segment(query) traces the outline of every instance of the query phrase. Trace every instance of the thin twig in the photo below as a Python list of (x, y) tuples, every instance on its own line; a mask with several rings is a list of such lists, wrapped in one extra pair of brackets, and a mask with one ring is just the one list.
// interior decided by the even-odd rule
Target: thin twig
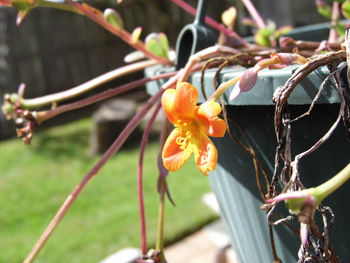
[(262, 29), (266, 27), (264, 20), (263, 20), (258, 12), (255, 7), (250, 0), (241, 0), (249, 12), (259, 28)]
[[(258, 159), (250, 141), (247, 135), (243, 129), (235, 122), (230, 118), (227, 116), (227, 112), (226, 107), (221, 97), (221, 103), (223, 110), (223, 114), (225, 122), (227, 127), (227, 131), (230, 137), (236, 144), (250, 155), (253, 161), (254, 168), (257, 182), (258, 189), (261, 196), (262, 200), (266, 200), (266, 195), (270, 197), (270, 182), (269, 177), (264, 167), (260, 161)], [(231, 123), (237, 128), (240, 133), (245, 139), (248, 146), (239, 141), (235, 135), (233, 133), (230, 128), (230, 123)], [(267, 194), (265, 194), (262, 185), (260, 175), (260, 170), (261, 170), (265, 180), (266, 184)]]
[(204, 80), (205, 72), (208, 68), (211, 63), (215, 61), (215, 62), (224, 60), (224, 58), (211, 58), (213, 59), (208, 59), (203, 66), (201, 70), (200, 85), (200, 87), (204, 100), (207, 100), (207, 97), (206, 92), (204, 88)]
[(306, 63), (300, 66), (287, 81), (284, 85), (276, 90), (274, 94), (273, 99), (276, 105), (274, 121), (275, 129), (277, 137), (280, 130), (282, 119), (282, 113), (285, 105), (291, 93), (300, 81), (304, 78), (310, 73), (319, 67), (337, 62), (345, 61), (346, 57), (346, 52), (343, 50), (333, 52), (329, 52), (324, 55), (319, 55), (312, 58)]
[(139, 79), (109, 90), (107, 90), (98, 94), (72, 103), (66, 104), (50, 110), (37, 112), (36, 115), (36, 121), (40, 124), (45, 121), (63, 113), (84, 107), (112, 97), (131, 90), (135, 88), (139, 87), (149, 82), (161, 79), (168, 78), (176, 74), (178, 72), (172, 72), (166, 73), (160, 75), (156, 75), (148, 78)]
[(332, 27), (330, 29), (328, 41), (332, 43), (335, 42), (338, 36), (338, 35), (335, 29), (336, 24), (339, 18), (339, 2), (335, 1), (333, 2), (332, 11), (332, 22), (331, 20)]
[(137, 172), (137, 183), (138, 193), (139, 211), (140, 215), (141, 237), (141, 251), (144, 256), (147, 252), (147, 240), (146, 221), (144, 205), (143, 186), (143, 163), (145, 150), (151, 131), (154, 122), (161, 108), (161, 104), (159, 101), (158, 104), (154, 110), (150, 119), (144, 131), (141, 141), (140, 149), (139, 162)]
[(309, 109), (304, 113), (297, 117), (292, 120), (290, 120), (290, 123), (295, 122), (305, 117), (310, 115), (311, 112), (318, 100), (321, 95), (322, 92), (324, 87), (331, 77), (333, 77), (336, 72), (336, 71), (332, 72), (331, 72), (323, 81), (320, 86), (318, 91), (316, 95), (313, 99), (311, 104), (310, 105)]
[(203, 60), (208, 59), (216, 55), (233, 55), (241, 53), (239, 50), (232, 48), (224, 46), (216, 45), (218, 46), (213, 46), (202, 50), (194, 54), (190, 57), (183, 70), (182, 76), (179, 79), (179, 81), (183, 81), (187, 80), (192, 68), (198, 63)]
[(147, 60), (145, 61), (139, 62), (121, 67), (101, 75), (80, 85), (64, 91), (39, 97), (32, 99), (25, 99), (21, 101), (21, 106), (25, 109), (31, 109), (40, 107), (48, 105), (69, 99), (85, 93), (97, 87), (110, 81), (120, 77), (137, 71), (145, 69), (145, 68), (159, 63), (155, 60)]
[(40, 7), (53, 8), (61, 10), (68, 11), (80, 14), (82, 14), (82, 13), (75, 9), (65, 3), (56, 2), (44, 0), (36, 0), (35, 3), (36, 7)]
[(26, 258), (23, 263), (31, 263), (36, 257), (65, 215), (82, 191), (91, 180), (93, 178), (97, 175), (100, 170), (105, 164), (120, 148), (145, 115), (160, 98), (164, 91), (169, 88), (173, 88), (175, 86), (176, 82), (180, 75), (180, 73), (176, 73), (178, 74), (164, 84), (162, 89), (158, 91), (155, 95), (148, 100), (142, 108), (132, 119), (126, 126), (114, 142), (104, 154), (98, 162), (84, 177), (67, 198), (52, 220), (49, 224), (36, 243)]
[(167, 65), (172, 65), (172, 62), (170, 60), (156, 55), (147, 50), (143, 42), (139, 41), (138, 40), (135, 44), (131, 40), (132, 38), (130, 33), (124, 30), (119, 29), (106, 22), (106, 20), (102, 18), (87, 8), (86, 9), (86, 5), (80, 4), (71, 0), (66, 0), (69, 5), (75, 8), (80, 11), (95, 22), (112, 33), (113, 34), (117, 36), (128, 44), (132, 46), (134, 48), (143, 52), (146, 56), (155, 60), (162, 64)]
[(342, 100), (341, 102), (339, 112), (337, 118), (333, 124), (329, 129), (315, 144), (305, 151), (295, 156), (293, 163), (292, 161), (293, 172), (291, 180), (294, 183), (297, 179), (298, 170), (299, 162), (302, 158), (310, 154), (320, 147), (324, 142), (328, 140), (330, 136), (331, 136), (338, 125), (342, 117), (342, 116), (345, 106)]
[(269, 228), (270, 244), (271, 246), (273, 258), (273, 263), (282, 263), (282, 262), (278, 257), (275, 244), (274, 235), (273, 230), (271, 225), (268, 226)]

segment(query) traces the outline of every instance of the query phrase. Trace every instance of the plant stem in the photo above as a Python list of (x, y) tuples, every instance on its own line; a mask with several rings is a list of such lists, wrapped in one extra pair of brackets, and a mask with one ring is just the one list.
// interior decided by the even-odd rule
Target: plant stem
[(164, 225), (164, 218), (165, 194), (167, 194), (170, 202), (174, 205), (167, 188), (166, 178), (169, 172), (164, 166), (162, 162), (162, 150), (164, 146), (166, 140), (169, 134), (169, 121), (166, 119), (164, 123), (162, 131), (160, 137), (160, 151), (158, 155), (158, 167), (159, 171), (158, 182), (158, 190), (160, 197), (159, 209), (158, 218), (157, 231), (156, 248), (160, 253), (160, 259), (162, 263), (165, 263), (166, 261), (164, 253), (164, 239), (163, 235)]
[(208, 101), (213, 99), (214, 100), (219, 100), (222, 95), (226, 92), (226, 90), (237, 82), (239, 81), (240, 77), (235, 77), (225, 82), (221, 83), (217, 90), (215, 90), (215, 92), (206, 100)]
[(266, 27), (265, 23), (262, 18), (258, 12), (255, 7), (250, 0), (241, 0), (256, 23), (259, 28), (261, 29)]
[(64, 91), (32, 99), (24, 99), (20, 102), (23, 109), (32, 109), (48, 105), (69, 99), (85, 93), (107, 82), (117, 78), (137, 71), (142, 70), (147, 67), (157, 64), (158, 62), (154, 60), (148, 60), (139, 62), (122, 67), (111, 71), (97, 77), (87, 82), (80, 85)]
[(151, 132), (152, 126), (161, 108), (161, 103), (159, 102), (152, 115), (143, 134), (141, 142), (138, 168), (137, 179), (138, 194), (139, 210), (140, 215), (141, 235), (141, 247), (142, 253), (144, 256), (147, 252), (147, 241), (146, 222), (145, 211), (144, 207), (143, 184), (143, 166), (144, 154), (148, 139)]
[(350, 162), (345, 168), (333, 177), (324, 183), (320, 185), (315, 188), (316, 193), (319, 194), (320, 200), (322, 200), (332, 193), (346, 182), (350, 177)]
[(334, 26), (330, 29), (328, 41), (331, 42), (335, 42), (337, 38), (338, 35), (334, 27), (336, 24), (338, 20), (339, 16), (339, 2), (335, 1), (333, 2), (332, 11), (332, 19), (331, 24)]
[(113, 26), (107, 22), (102, 18), (93, 12), (92, 12), (84, 6), (78, 3), (71, 0), (65, 0), (69, 3), (68, 4), (72, 6), (83, 13), (85, 15), (104, 28), (120, 38), (121, 39), (134, 48), (143, 52), (148, 57), (156, 60), (160, 63), (166, 65), (172, 65), (172, 62), (166, 58), (160, 57), (148, 51), (145, 46), (143, 42), (139, 41), (138, 40), (135, 44), (131, 41), (132, 37), (131, 37), (130, 33), (124, 30), (121, 30)]
[(62, 10), (67, 11), (69, 11), (81, 14), (83, 14), (76, 9), (64, 3), (55, 2), (44, 0), (36, 0), (35, 5), (36, 3), (36, 7), (40, 7), (53, 8)]
[(163, 234), (164, 228), (164, 220), (165, 200), (165, 181), (165, 177), (161, 176), (159, 176), (158, 181), (159, 179), (158, 185), (159, 183), (159, 203), (158, 222), (157, 233), (156, 246), (156, 250), (160, 251), (161, 262), (165, 262), (164, 251), (164, 238)]
[[(180, 72), (171, 72), (153, 76), (149, 78), (140, 79), (123, 85), (119, 87), (109, 90), (105, 91), (101, 93), (72, 103), (66, 104), (50, 110), (36, 112), (36, 122), (39, 124), (43, 123), (43, 122), (63, 113), (84, 107), (111, 97), (115, 96), (132, 89), (145, 84), (148, 82), (157, 80), (171, 77)], [(197, 70), (201, 67), (201, 64), (198, 65), (194, 66), (190, 69), (190, 73)], [(33, 98), (29, 100), (34, 100)]]
[(157, 100), (159, 100), (164, 90), (160, 90), (157, 94), (150, 98), (150, 99), (128, 124), (110, 147), (105, 153), (95, 166), (91, 169), (74, 189), (71, 193), (67, 198), (57, 213), (39, 239), (34, 246), (32, 250), (24, 261), (23, 263), (29, 263), (33, 262), (33, 261), (55, 229), (63, 218), (66, 213), (72, 205), (82, 191), (91, 180), (92, 178), (96, 176), (101, 169), (105, 164), (120, 148), (131, 133), (136, 127), (144, 116), (150, 109)]
[(45, 121), (63, 113), (84, 107), (112, 97), (128, 91), (141, 86), (151, 81), (170, 77), (176, 74), (176, 72), (167, 73), (137, 80), (123, 85), (113, 89), (108, 90), (93, 96), (72, 103), (66, 104), (50, 110), (37, 112), (36, 115), (36, 121), (40, 124)]
[(126, 126), (117, 138), (104, 154), (94, 167), (88, 172), (80, 182), (73, 190), (62, 205), (56, 214), (38, 240), (30, 252), (27, 256), (23, 263), (32, 263), (40, 251), (54, 231), (65, 215), (69, 209), (78, 197), (79, 195), (91, 180), (91, 179), (95, 177), (105, 164), (120, 148), (128, 137), (137, 126), (142, 119), (151, 108), (161, 97), (165, 89), (171, 88), (175, 86), (176, 82), (180, 75), (180, 73), (176, 73), (178, 74), (169, 80), (163, 85), (162, 89), (158, 91), (155, 95), (148, 100), (142, 108), (132, 119)]
[(216, 55), (223, 54), (235, 55), (241, 53), (239, 50), (230, 47), (217, 45), (218, 46), (215, 46), (209, 47), (200, 51), (196, 53), (191, 56), (183, 69), (183, 73), (182, 71), (181, 76), (178, 81), (186, 81), (190, 73), (196, 64), (197, 64), (204, 60), (214, 56)]
[[(234, 37), (236, 39), (240, 42), (242, 46), (249, 46), (249, 43), (248, 43), (240, 36), (234, 31), (230, 30), (224, 26), (220, 24), (210, 17), (206, 15), (205, 20), (206, 24), (210, 25), (213, 28), (221, 32), (230, 37)], [(182, 0), (170, 0), (181, 8), (194, 16), (196, 15), (196, 8), (193, 7), (187, 3)]]

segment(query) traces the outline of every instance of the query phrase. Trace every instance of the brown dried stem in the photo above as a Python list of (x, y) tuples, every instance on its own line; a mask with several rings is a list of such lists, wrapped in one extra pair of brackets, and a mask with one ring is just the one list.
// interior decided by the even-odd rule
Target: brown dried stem
[(312, 58), (306, 63), (300, 66), (295, 72), (287, 81), (283, 86), (276, 90), (273, 99), (276, 105), (274, 122), (276, 135), (278, 136), (277, 139), (279, 139), (280, 128), (282, 124), (282, 117), (285, 106), (290, 95), (298, 83), (310, 73), (319, 67), (322, 66), (343, 61), (346, 59), (346, 52), (343, 50), (334, 52), (330, 52), (324, 55), (318, 55)]

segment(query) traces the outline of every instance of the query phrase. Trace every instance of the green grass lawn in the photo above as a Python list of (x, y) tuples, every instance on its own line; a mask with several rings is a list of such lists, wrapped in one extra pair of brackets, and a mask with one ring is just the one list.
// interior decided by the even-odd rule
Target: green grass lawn
[[(25, 146), (19, 138), (0, 143), (0, 262), (12, 263), (22, 261), (72, 189), (97, 161), (98, 157), (88, 158), (90, 120), (86, 119), (76, 123), (53, 128), (35, 135), (31, 146)], [(140, 237), (137, 199), (136, 192), (136, 171), (139, 151), (136, 147), (125, 149), (113, 157), (83, 192), (56, 230), (35, 262), (61, 263), (78, 262), (96, 262), (124, 247), (139, 247)], [(210, 191), (207, 178), (199, 172), (192, 161), (179, 171), (168, 176), (168, 182), (176, 207), (167, 202), (166, 210), (165, 237), (167, 243), (172, 242), (187, 233), (193, 231), (216, 217), (201, 201), (202, 194)], [(157, 176), (156, 159), (158, 151), (158, 143), (152, 142), (147, 146), (144, 171), (144, 184), (149, 244), (153, 247), (155, 243), (158, 202), (156, 187)]]

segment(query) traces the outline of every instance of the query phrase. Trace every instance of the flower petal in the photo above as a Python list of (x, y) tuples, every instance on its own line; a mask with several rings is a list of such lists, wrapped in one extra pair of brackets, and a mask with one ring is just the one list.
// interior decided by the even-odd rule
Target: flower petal
[(225, 121), (215, 116), (217, 116), (221, 111), (221, 107), (218, 103), (213, 100), (204, 103), (197, 107), (197, 114), (195, 114), (195, 118), (199, 121), (201, 128), (204, 131), (206, 135), (216, 137), (223, 137), (226, 131), (226, 126)]
[(194, 114), (196, 105), (198, 100), (198, 92), (195, 87), (190, 84), (186, 82), (179, 82), (177, 85), (176, 90), (176, 94), (173, 107), (174, 112), (179, 115), (183, 119), (192, 119)]
[(226, 125), (225, 121), (217, 117), (209, 118), (201, 117), (200, 115), (199, 120), (201, 126), (201, 130), (203, 130), (206, 135), (214, 137), (222, 137), (225, 135), (226, 129)]
[(209, 137), (204, 134), (200, 134), (200, 135), (196, 137), (193, 141), (194, 147), (194, 156), (198, 167), (200, 171), (206, 175), (208, 175), (207, 172), (215, 170), (218, 156), (217, 149), (209, 138)]
[(177, 142), (178, 138), (186, 138), (185, 132), (183, 132), (179, 129), (175, 128), (171, 133), (167, 139), (164, 145), (162, 153), (163, 163), (165, 168), (170, 171), (176, 171), (181, 168), (191, 155), (192, 151), (192, 147), (190, 141), (182, 145), (185, 147), (181, 147)]
[(232, 91), (231, 92), (229, 99), (231, 101), (237, 98), (241, 92), (239, 85), (238, 84), (240, 83), (237, 83), (234, 87)]
[(205, 102), (199, 106), (198, 110), (198, 114), (203, 116), (210, 117), (214, 117), (221, 113), (221, 108), (220, 104), (213, 100), (208, 100), (210, 101)]
[(167, 117), (171, 123), (175, 124), (175, 123), (178, 118), (177, 114), (174, 112), (173, 107), (176, 94), (176, 91), (173, 89), (167, 89), (163, 94), (161, 99), (162, 105), (162, 106)]
[(257, 81), (258, 73), (257, 69), (253, 68), (246, 70), (242, 75), (238, 83), (236, 84), (238, 85), (241, 92), (246, 92), (252, 89), (255, 85)]
[(163, 93), (161, 101), (162, 101), (162, 106), (170, 122), (174, 124), (179, 120), (183, 121), (190, 120), (193, 118), (196, 107), (196, 105), (198, 98), (198, 93), (196, 89), (190, 84), (185, 82), (181, 82), (177, 84), (176, 90), (172, 89), (168, 89)]

